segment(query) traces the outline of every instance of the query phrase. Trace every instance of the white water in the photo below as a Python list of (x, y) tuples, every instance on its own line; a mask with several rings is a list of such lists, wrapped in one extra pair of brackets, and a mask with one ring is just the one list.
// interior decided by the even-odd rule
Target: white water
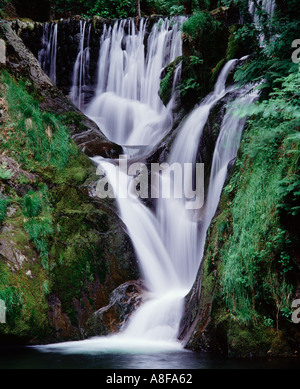
[[(80, 38), (79, 49), (78, 53), (73, 70), (72, 85), (70, 93), (70, 98), (76, 106), (82, 110), (84, 109), (85, 95), (85, 88), (87, 83), (90, 63), (90, 42), (91, 24), (89, 24), (87, 29), (87, 22), (80, 20), (79, 24), (80, 30)], [(87, 40), (85, 43), (86, 37), (87, 33)]]
[[(221, 191), (226, 177), (227, 165), (236, 156), (244, 121), (231, 115), (233, 109), (229, 109), (224, 117), (213, 160), (210, 185), (204, 209), (191, 210), (187, 199), (157, 199), (156, 212), (150, 211), (136, 196), (120, 196), (117, 200), (120, 216), (127, 228), (135, 249), (143, 277), (149, 289), (143, 304), (132, 316), (128, 324), (118, 335), (94, 338), (79, 342), (70, 342), (42, 347), (44, 351), (52, 350), (66, 352), (98, 352), (128, 350), (143, 352), (181, 349), (182, 345), (177, 339), (178, 332), (184, 306), (184, 298), (192, 286), (202, 259), (202, 250), (207, 230), (218, 204)], [(133, 23), (129, 35), (125, 36), (124, 28), (125, 20), (104, 31), (101, 41), (97, 95), (85, 111), (101, 126), (109, 139), (123, 144), (148, 145), (154, 147), (171, 127), (172, 123), (171, 108), (172, 102), (168, 107), (164, 107), (158, 96), (160, 74), (163, 67), (181, 53), (180, 34), (177, 25), (169, 32), (169, 21), (164, 21), (159, 29), (156, 25), (150, 34), (146, 57), (144, 44), (145, 24), (141, 23), (139, 31), (135, 33)], [(214, 89), (192, 113), (188, 116), (180, 127), (169, 157), (168, 163), (195, 163), (200, 140), (211, 109), (219, 101), (228, 93), (232, 91), (233, 87), (226, 88), (227, 77), (238, 61), (233, 59), (225, 65), (219, 76)], [(130, 194), (132, 180), (111, 161), (96, 157), (93, 161), (97, 161), (109, 179), (115, 193), (120, 192), (118, 176), (123, 184), (121, 192)], [(250, 90), (246, 88), (239, 91), (239, 104), (248, 104), (253, 97), (242, 97)]]
[[(201, 258), (199, 254), (198, 240), (199, 228), (197, 220), (199, 210), (189, 210), (188, 204), (186, 199), (159, 199), (157, 209), (157, 218), (159, 221), (160, 234), (163, 240), (171, 258), (183, 288), (190, 290), (195, 279)], [(225, 85), (227, 77), (230, 72), (236, 64), (237, 60), (231, 60), (225, 65), (220, 74), (217, 81), (213, 92), (205, 98), (198, 108), (193, 111), (185, 121), (181, 128), (172, 148), (168, 161), (170, 165), (176, 162), (183, 166), (186, 162), (195, 165), (198, 148), (202, 133), (209, 116), (210, 111), (215, 104), (225, 96), (232, 88), (226, 89)], [(192, 179), (192, 171), (188, 179), (189, 183)]]
[[(107, 137), (118, 144), (127, 145), (156, 145), (172, 126), (172, 100), (166, 108), (158, 95), (160, 84), (160, 75), (165, 66), (181, 55), (181, 33), (179, 27), (183, 17), (170, 28), (171, 20), (162, 20), (153, 27), (146, 48), (145, 39), (147, 21), (141, 20), (138, 31), (136, 31), (134, 21), (122, 20), (104, 30), (101, 40), (99, 58), (98, 84), (95, 97), (85, 111), (86, 115), (90, 117), (96, 122)], [(125, 25), (130, 22), (129, 33), (125, 34)]]
[(57, 47), (58, 23), (45, 23), (43, 28), (42, 43), (42, 48), (38, 54), (38, 59), (44, 72), (48, 75), (54, 84), (56, 84), (56, 71)]

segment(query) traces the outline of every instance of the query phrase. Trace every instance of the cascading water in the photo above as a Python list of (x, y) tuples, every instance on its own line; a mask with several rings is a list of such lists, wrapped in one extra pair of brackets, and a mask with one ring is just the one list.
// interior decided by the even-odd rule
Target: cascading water
[[(263, 0), (258, 2), (261, 7), (264, 11), (266, 11), (270, 18), (272, 18), (274, 14), (276, 6), (276, 0)], [(259, 17), (256, 12), (255, 8), (255, 2), (251, 0), (249, 2), (249, 11), (252, 16), (253, 16), (256, 27), (257, 26), (259, 22)]]
[(56, 84), (56, 69), (57, 49), (58, 23), (45, 23), (43, 27), (42, 44), (42, 48), (38, 54), (38, 59), (44, 72), (48, 75), (54, 84)]
[(79, 51), (75, 63), (73, 71), (73, 75), (72, 80), (73, 80), (71, 89), (70, 94), (70, 98), (75, 105), (82, 110), (84, 109), (85, 97), (85, 90), (89, 75), (90, 55), (90, 44), (91, 24), (89, 24), (87, 28), (87, 22), (80, 20), (80, 36)]
[(240, 107), (247, 106), (257, 100), (259, 95), (257, 91), (253, 91), (253, 85), (247, 85), (239, 90), (233, 105), (227, 109), (227, 111), (223, 119), (220, 132), (216, 142), (212, 163), (208, 189), (204, 209), (200, 231), (198, 237), (198, 246), (200, 255), (202, 258), (204, 249), (207, 231), (217, 209), (221, 195), (222, 190), (226, 179), (229, 164), (235, 160), (239, 146), (243, 129), (246, 121), (245, 117), (240, 118), (234, 115), (236, 109)]
[[(95, 350), (101, 351), (126, 349), (126, 351), (141, 349), (181, 349), (182, 345), (177, 339), (179, 328), (184, 306), (184, 298), (193, 285), (202, 257), (206, 231), (214, 215), (226, 176), (228, 163), (235, 158), (245, 120), (232, 115), (233, 108), (228, 108), (224, 117), (213, 158), (211, 177), (207, 198), (200, 218), (199, 207), (193, 207), (190, 198), (158, 198), (155, 213), (148, 209), (137, 196), (133, 195), (134, 180), (119, 168), (116, 162), (97, 157), (93, 158), (108, 178), (115, 194), (119, 194), (117, 200), (120, 216), (126, 226), (134, 246), (143, 276), (149, 289), (144, 302), (118, 335), (94, 338), (77, 342), (70, 342), (42, 347), (42, 350), (60, 350), (64, 352), (73, 352)], [(167, 19), (154, 26), (148, 38), (147, 51), (144, 46), (146, 23), (142, 20), (137, 32), (133, 21), (127, 36), (124, 29), (126, 21), (117, 22), (112, 26), (104, 29), (101, 41), (99, 61), (99, 75), (96, 95), (84, 111), (96, 121), (110, 140), (126, 145), (146, 145), (153, 148), (172, 127), (172, 101), (166, 108), (161, 102), (158, 95), (160, 75), (164, 66), (181, 54), (180, 21), (170, 29), (170, 23)], [(214, 89), (186, 119), (179, 129), (168, 160), (168, 164), (195, 164), (200, 139), (212, 107), (226, 95), (234, 90), (234, 86), (226, 87), (226, 82), (229, 74), (237, 64), (237, 60), (232, 60), (225, 65), (219, 76)], [(248, 94), (250, 87), (235, 90), (239, 104), (249, 104), (256, 96)], [(174, 178), (170, 174), (163, 178), (168, 181), (169, 187), (174, 187)], [(185, 179), (192, 181), (192, 170)]]
[[(134, 20), (124, 20), (116, 22), (113, 26), (105, 27), (101, 40), (99, 58), (98, 83), (95, 97), (85, 111), (86, 115), (93, 119), (109, 139), (119, 144), (126, 145), (156, 145), (172, 126), (172, 116), (171, 112), (173, 101), (169, 103), (168, 107), (164, 106), (158, 94), (160, 83), (161, 72), (165, 66), (181, 55), (181, 39), (180, 24), (184, 18), (172, 23), (169, 19), (159, 21), (152, 29), (147, 41), (147, 47), (145, 43), (147, 21), (141, 19), (137, 32)], [(129, 29), (128, 33), (124, 32), (127, 24)]]
[[(255, 1), (251, 0), (248, 3), (248, 9), (250, 14), (253, 18), (254, 25), (257, 30), (260, 31), (259, 39), (261, 48), (265, 47), (266, 36), (262, 30), (261, 20), (261, 16), (257, 11)], [(258, 2), (258, 4), (261, 8), (268, 16), (269, 20), (268, 25), (270, 28), (276, 7), (276, 0), (262, 0)], [(271, 38), (274, 39), (274, 37)]]

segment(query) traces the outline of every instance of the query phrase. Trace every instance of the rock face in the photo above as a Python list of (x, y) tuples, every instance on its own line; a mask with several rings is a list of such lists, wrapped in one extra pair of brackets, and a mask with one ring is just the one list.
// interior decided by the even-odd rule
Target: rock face
[(138, 308), (143, 301), (143, 294), (145, 290), (143, 281), (139, 280), (135, 281), (130, 281), (121, 285), (111, 293), (108, 305), (96, 311), (86, 324), (88, 336), (102, 335), (106, 335), (118, 332), (121, 328), (125, 326), (132, 313)]
[(179, 338), (183, 343), (186, 348), (190, 349), (210, 351), (213, 342), (207, 342), (206, 335), (208, 326), (210, 322), (211, 309), (214, 298), (215, 283), (211, 281), (205, 272), (205, 261), (203, 261), (198, 272), (195, 282), (190, 292), (185, 299), (185, 311), (180, 325)]
[[(88, 34), (89, 36), (89, 45), (90, 49), (89, 68), (87, 79), (91, 94), (93, 94), (93, 86), (97, 84), (97, 66), (99, 51), (99, 44), (104, 24), (102, 21), (96, 18), (83, 21), (79, 18), (73, 18), (61, 20), (57, 22), (57, 40), (58, 44), (57, 51), (57, 69), (60, 69), (56, 76), (56, 84), (65, 95), (69, 94), (72, 85), (73, 69), (79, 51), (81, 32), (85, 22), (85, 45), (87, 44)], [(45, 24), (41, 23), (34, 23), (32, 26), (20, 21), (13, 21), (12, 28), (16, 31), (30, 51), (38, 58), (38, 53), (43, 47), (42, 36), (43, 36)], [(51, 27), (51, 23), (47, 22), (46, 26)]]

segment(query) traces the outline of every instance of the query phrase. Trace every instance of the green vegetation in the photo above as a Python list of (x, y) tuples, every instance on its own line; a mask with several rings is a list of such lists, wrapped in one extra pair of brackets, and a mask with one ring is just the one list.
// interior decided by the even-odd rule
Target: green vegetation
[(122, 18), (130, 16), (135, 16), (135, 0), (114, 0), (110, 1), (98, 0), (90, 0), (86, 1), (78, 0), (55, 0), (52, 6), (57, 13), (63, 13), (70, 12), (73, 14), (78, 14), (87, 16), (91, 16), (98, 15), (105, 18)]
[[(299, 134), (300, 122), (298, 93), (300, 84), (300, 68), (297, 73), (293, 73), (281, 80), (281, 87), (273, 90), (269, 99), (253, 105), (242, 111), (237, 109), (240, 115), (251, 114), (233, 175), (225, 188), (220, 207), (225, 210), (216, 220), (218, 228), (212, 227), (207, 253), (211, 272), (218, 266), (218, 283), (220, 287), (215, 297), (215, 307), (213, 311), (214, 324), (218, 329), (224, 320), (228, 323), (227, 341), (232, 345), (235, 353), (247, 354), (247, 347), (251, 353), (257, 348), (263, 354), (267, 351), (263, 345), (266, 335), (269, 350), (276, 339), (276, 347), (288, 347), (285, 343), (288, 339), (293, 345), (293, 341), (287, 336), (281, 337), (286, 332), (291, 333), (291, 308), (297, 282), (299, 256), (295, 248), (299, 246), (299, 235), (297, 230), (300, 220), (299, 198), (300, 194), (299, 165)], [(257, 326), (266, 334), (256, 338), (256, 347), (243, 346), (243, 342), (250, 342)], [(215, 241), (219, 242), (219, 251), (213, 251)], [(227, 309), (224, 313), (221, 301), (225, 302)], [(243, 330), (245, 335), (245, 340), (239, 339)], [(267, 327), (277, 331), (270, 332)]]
[(172, 91), (173, 89), (174, 73), (177, 67), (180, 63), (182, 61), (182, 57), (178, 57), (164, 69), (161, 80), (160, 87), (160, 96), (164, 104), (167, 105), (171, 98)]
[[(34, 13), (34, 8), (39, 8), (43, 19), (47, 15), (55, 19), (62, 17), (66, 17), (78, 15), (85, 17), (99, 16), (105, 18), (121, 18), (134, 17), (140, 14), (143, 16), (148, 16), (152, 14), (166, 15), (167, 16), (188, 14), (189, 15), (198, 10), (210, 10), (219, 6), (221, 1), (213, 0), (112, 0), (108, 1), (102, 0), (42, 0), (39, 2), (36, 0), (28, 0), (25, 9), (17, 0), (11, 2), (16, 5), (17, 9), (21, 9), (22, 17), (30, 17)], [(0, 0), (0, 11), (11, 1), (8, 0)]]
[(179, 86), (181, 101), (184, 107), (189, 110), (202, 98), (209, 92), (212, 86), (212, 78), (214, 73), (214, 69), (217, 65), (226, 55), (227, 41), (229, 33), (228, 30), (223, 23), (215, 18), (207, 11), (197, 11), (182, 25), (183, 37), (183, 63), (182, 78)]
[(123, 18), (135, 16), (137, 15), (137, 11), (138, 3), (141, 8), (142, 12), (146, 14), (153, 13), (165, 15), (175, 15), (184, 14), (186, 1), (174, 0), (147, 0), (149, 1), (142, 0), (139, 2), (135, 0), (113, 0), (109, 1), (101, 0), (90, 0), (86, 1), (78, 0), (69, 0), (65, 1), (59, 0), (55, 0), (52, 5), (53, 8), (57, 14), (62, 14), (70, 11), (73, 14), (78, 14), (90, 17), (96, 15), (106, 18)]
[(6, 216), (7, 206), (7, 199), (3, 198), (0, 198), (0, 226), (3, 220), (4, 220)]
[[(21, 80), (17, 81), (6, 71), (2, 71), (0, 76), (1, 80), (1, 97), (7, 106), (5, 120), (5, 126), (1, 126), (0, 138), (1, 142), (0, 150), (2, 155), (11, 155), (9, 161), (18, 167), (18, 171), (14, 173), (3, 163), (0, 169), (0, 182), (2, 183), (0, 195), (0, 222), (8, 223), (8, 232), (1, 236), (1, 244), (15, 251), (15, 257), (9, 258), (8, 264), (19, 271), (13, 273), (0, 255), (1, 278), (0, 283), (0, 298), (5, 301), (7, 308), (7, 326), (1, 326), (0, 337), (3, 332), (24, 340), (30, 338), (49, 335), (50, 331), (47, 315), (48, 305), (46, 297), (50, 290), (51, 276), (49, 272), (49, 255), (50, 241), (54, 236), (55, 231), (54, 224), (55, 216), (52, 204), (52, 190), (42, 180), (29, 173), (38, 171), (41, 176), (58, 177), (66, 171), (72, 159), (78, 156), (78, 151), (75, 145), (71, 140), (68, 130), (56, 115), (41, 111), (37, 102), (27, 90), (30, 84)], [(9, 203), (14, 211), (12, 218), (7, 216), (7, 207)], [(41, 267), (36, 258), (40, 258)], [(30, 240), (34, 246), (29, 247)], [(20, 170), (20, 166), (28, 171)]]
[[(300, 181), (297, 175), (299, 167), (299, 133), (300, 119), (299, 110), (300, 106), (297, 94), (300, 84), (300, 71), (285, 78), (280, 89), (275, 89), (268, 100), (253, 107), (251, 111), (255, 117), (248, 123), (251, 130), (246, 133), (243, 143), (243, 152), (237, 164), (237, 168), (243, 167), (243, 176), (238, 169), (232, 177), (230, 186), (224, 190), (230, 193), (236, 192), (231, 205), (231, 211), (234, 231), (228, 242), (228, 250), (224, 249), (222, 279), (221, 286), (227, 302), (232, 312), (237, 314), (241, 321), (247, 321), (255, 318), (256, 300), (268, 296), (280, 313), (286, 312), (290, 313), (292, 290), (288, 276), (296, 270), (296, 265), (292, 259), (290, 251), (290, 245), (293, 238), (289, 225), (297, 226), (295, 219), (299, 220), (299, 197)], [(249, 165), (251, 160), (251, 175), (244, 172), (245, 166)], [(283, 214), (289, 214), (289, 223), (285, 226)]]
[(38, 102), (26, 91), (26, 82), (20, 82), (17, 84), (13, 80), (6, 72), (2, 72), (1, 79), (1, 84), (6, 86), (6, 96), (10, 111), (12, 117), (15, 121), (13, 128), (9, 130), (9, 137), (6, 139), (4, 134), (0, 137), (3, 149), (24, 149), (20, 155), (21, 161), (26, 168), (30, 168), (29, 164), (34, 160), (41, 167), (46, 167), (51, 166), (55, 169), (62, 169), (78, 151), (74, 143), (71, 143), (68, 128), (63, 124), (58, 116), (49, 112), (41, 112), (38, 106)]
[(90, 0), (86, 1), (78, 0), (69, 0), (65, 1), (59, 0), (55, 0), (52, 6), (58, 14), (69, 12), (73, 14), (79, 14), (87, 16), (92, 16), (97, 15), (106, 18), (123, 18), (135, 16), (138, 14), (137, 7), (141, 7), (142, 14), (150, 15), (148, 14), (153, 13), (164, 15), (174, 15), (183, 14), (186, 10), (187, 3), (191, 3), (187, 5), (189, 10), (192, 6), (192, 1), (172, 0), (143, 0), (139, 1), (133, 0), (113, 0), (109, 1), (101, 0)]
[(2, 16), (3, 9), (8, 5), (9, 1), (10, 0), (0, 0), (0, 16)]
[(10, 169), (7, 169), (5, 165), (3, 164), (4, 165), (0, 166), (0, 179), (5, 180), (10, 179), (12, 177), (12, 173)]
[(24, 197), (22, 210), (25, 217), (24, 225), (24, 229), (28, 235), (30, 240), (33, 241), (35, 247), (41, 258), (43, 268), (47, 271), (49, 270), (48, 259), (48, 238), (52, 236), (54, 232), (53, 225), (53, 220), (52, 209), (48, 197), (48, 188), (45, 184), (39, 192), (29, 191)]
[[(265, 89), (262, 95), (265, 98), (269, 92), (280, 83), (282, 77), (286, 77), (292, 72), (297, 71), (297, 65), (291, 61), (291, 56), (292, 52), (291, 47), (292, 41), (300, 34), (300, 16), (299, 3), (295, 0), (278, 2), (272, 22), (271, 23), (266, 12), (257, 5), (256, 12), (260, 16), (259, 23), (259, 28), (255, 28), (248, 12), (248, 1), (242, 0), (238, 0), (239, 5), (246, 23), (234, 33), (236, 40), (248, 45), (252, 58), (237, 70), (235, 76), (235, 80), (241, 83), (254, 82), (263, 82), (260, 89)], [(263, 48), (259, 43), (259, 35), (263, 34)], [(230, 4), (230, 1), (222, 0), (225, 5)]]

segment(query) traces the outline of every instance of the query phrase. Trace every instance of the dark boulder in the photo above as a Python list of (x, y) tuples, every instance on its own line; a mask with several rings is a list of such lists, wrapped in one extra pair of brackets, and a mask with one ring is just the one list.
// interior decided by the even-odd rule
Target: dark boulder
[(87, 336), (106, 335), (118, 332), (128, 321), (131, 315), (140, 305), (143, 301), (143, 294), (146, 290), (142, 280), (135, 281), (129, 281), (119, 286), (111, 293), (108, 305), (96, 311), (86, 324)]

